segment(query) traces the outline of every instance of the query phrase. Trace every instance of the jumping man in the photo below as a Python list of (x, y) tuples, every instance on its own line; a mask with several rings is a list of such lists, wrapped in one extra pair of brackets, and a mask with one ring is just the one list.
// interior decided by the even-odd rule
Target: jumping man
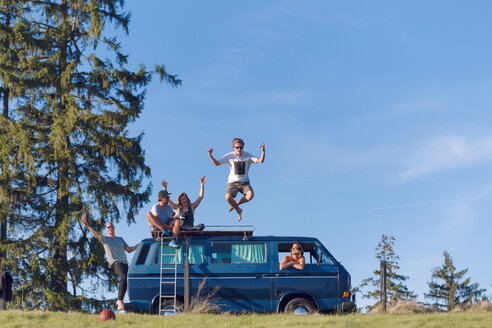
[[(235, 151), (225, 154), (220, 160), (216, 160), (212, 154), (214, 148), (208, 147), (209, 156), (213, 163), (217, 166), (227, 163), (230, 165), (230, 172), (228, 178), (228, 184), (225, 196), (226, 200), (231, 207), (229, 211), (236, 210), (238, 216), (238, 220), (241, 221), (242, 217), (242, 209), (238, 206), (249, 201), (254, 197), (254, 193), (249, 181), (248, 172), (251, 163), (263, 163), (265, 158), (265, 144), (263, 143), (258, 147), (263, 151), (260, 158), (255, 157), (247, 152), (243, 151), (244, 145), (244, 140), (234, 137), (232, 147)], [(237, 203), (234, 199), (239, 191), (243, 196)]]

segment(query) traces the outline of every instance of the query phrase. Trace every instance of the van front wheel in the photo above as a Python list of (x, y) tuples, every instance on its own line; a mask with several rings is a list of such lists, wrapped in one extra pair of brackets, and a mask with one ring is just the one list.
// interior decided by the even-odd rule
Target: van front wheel
[(316, 312), (314, 305), (308, 300), (304, 298), (295, 298), (288, 302), (285, 308), (284, 312), (289, 313), (291, 313), (299, 315), (303, 315), (312, 314)]

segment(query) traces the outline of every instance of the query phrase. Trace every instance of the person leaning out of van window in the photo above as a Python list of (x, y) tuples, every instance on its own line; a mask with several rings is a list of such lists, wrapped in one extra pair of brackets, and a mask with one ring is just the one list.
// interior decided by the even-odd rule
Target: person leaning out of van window
[(291, 247), (290, 253), (291, 254), (284, 257), (280, 264), (280, 270), (284, 270), (290, 267), (292, 267), (299, 270), (303, 270), (305, 265), (305, 259), (303, 255), (304, 252), (301, 245), (298, 242), (294, 241)]

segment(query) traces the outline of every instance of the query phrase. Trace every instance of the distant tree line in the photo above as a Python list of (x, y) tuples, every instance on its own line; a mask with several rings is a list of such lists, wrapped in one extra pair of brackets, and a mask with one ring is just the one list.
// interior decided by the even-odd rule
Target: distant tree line
[(123, 53), (114, 28), (108, 35), (107, 28), (112, 25), (128, 33), (130, 14), (123, 10), (124, 0), (0, 0), (0, 91), (2, 111), (0, 120), (0, 270), (8, 270), (13, 273), (15, 281), (14, 305), (22, 303), (28, 308), (59, 310), (97, 310), (108, 305), (96, 297), (93, 289), (102, 284), (111, 290), (116, 285), (116, 279), (105, 265), (103, 249), (95, 239), (89, 237), (77, 219), (83, 211), (90, 210), (95, 218), (94, 228), (101, 230), (105, 221), (134, 223), (136, 213), (148, 201), (151, 188), (147, 178), (151, 175), (141, 145), (143, 135), (129, 136), (128, 126), (138, 118), (143, 109), (145, 89), (154, 74), (172, 86), (178, 86), (182, 82), (175, 76), (167, 73), (165, 67), (157, 65), (150, 70), (142, 64), (135, 72), (128, 69), (128, 55)]
[[(441, 265), (432, 269), (430, 281), (428, 283), (429, 291), (423, 295), (429, 302), (421, 302), (420, 305), (434, 311), (448, 311), (452, 310), (456, 307), (466, 307), (487, 299), (485, 294), (486, 289), (480, 288), (479, 283), (472, 283), (470, 278), (465, 276), (469, 269), (457, 270), (448, 251), (443, 251), (444, 263)], [(387, 298), (389, 302), (394, 304), (399, 301), (409, 301), (416, 300), (417, 295), (410, 291), (405, 284), (409, 277), (399, 274), (400, 268), (398, 264), (399, 258), (394, 251), (395, 238), (383, 234), (379, 243), (376, 248), (376, 258), (379, 260), (385, 260), (387, 264), (386, 268), (387, 272)], [(368, 310), (378, 307), (380, 302), (380, 297), (381, 273), (380, 269), (375, 269), (371, 277), (363, 279), (356, 291), (366, 290), (363, 294), (363, 298), (376, 300), (375, 303), (368, 307)]]

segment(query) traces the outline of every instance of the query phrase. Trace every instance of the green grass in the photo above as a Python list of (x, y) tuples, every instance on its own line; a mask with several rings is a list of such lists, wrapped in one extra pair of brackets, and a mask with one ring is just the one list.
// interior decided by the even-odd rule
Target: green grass
[(116, 314), (116, 321), (111, 321), (100, 323), (97, 315), (77, 313), (59, 313), (35, 311), (0, 311), (0, 327), (4, 328), (25, 327), (64, 327), (69, 328), (84, 327), (132, 327), (136, 328), (151, 327), (171, 327), (182, 328), (195, 327), (199, 328), (242, 327), (254, 328), (271, 327), (300, 327), (304, 328), (327, 327), (342, 327), (346, 328), (357, 327), (422, 327), (426, 328), (441, 327), (445, 328), (458, 327), (492, 327), (492, 312), (426, 314), (377, 314), (365, 315), (361, 314), (343, 315), (313, 315), (309, 316), (281, 315), (263, 315), (255, 314), (237, 315), (223, 314), (215, 315), (211, 314), (203, 315), (185, 314), (165, 317), (131, 314)]

